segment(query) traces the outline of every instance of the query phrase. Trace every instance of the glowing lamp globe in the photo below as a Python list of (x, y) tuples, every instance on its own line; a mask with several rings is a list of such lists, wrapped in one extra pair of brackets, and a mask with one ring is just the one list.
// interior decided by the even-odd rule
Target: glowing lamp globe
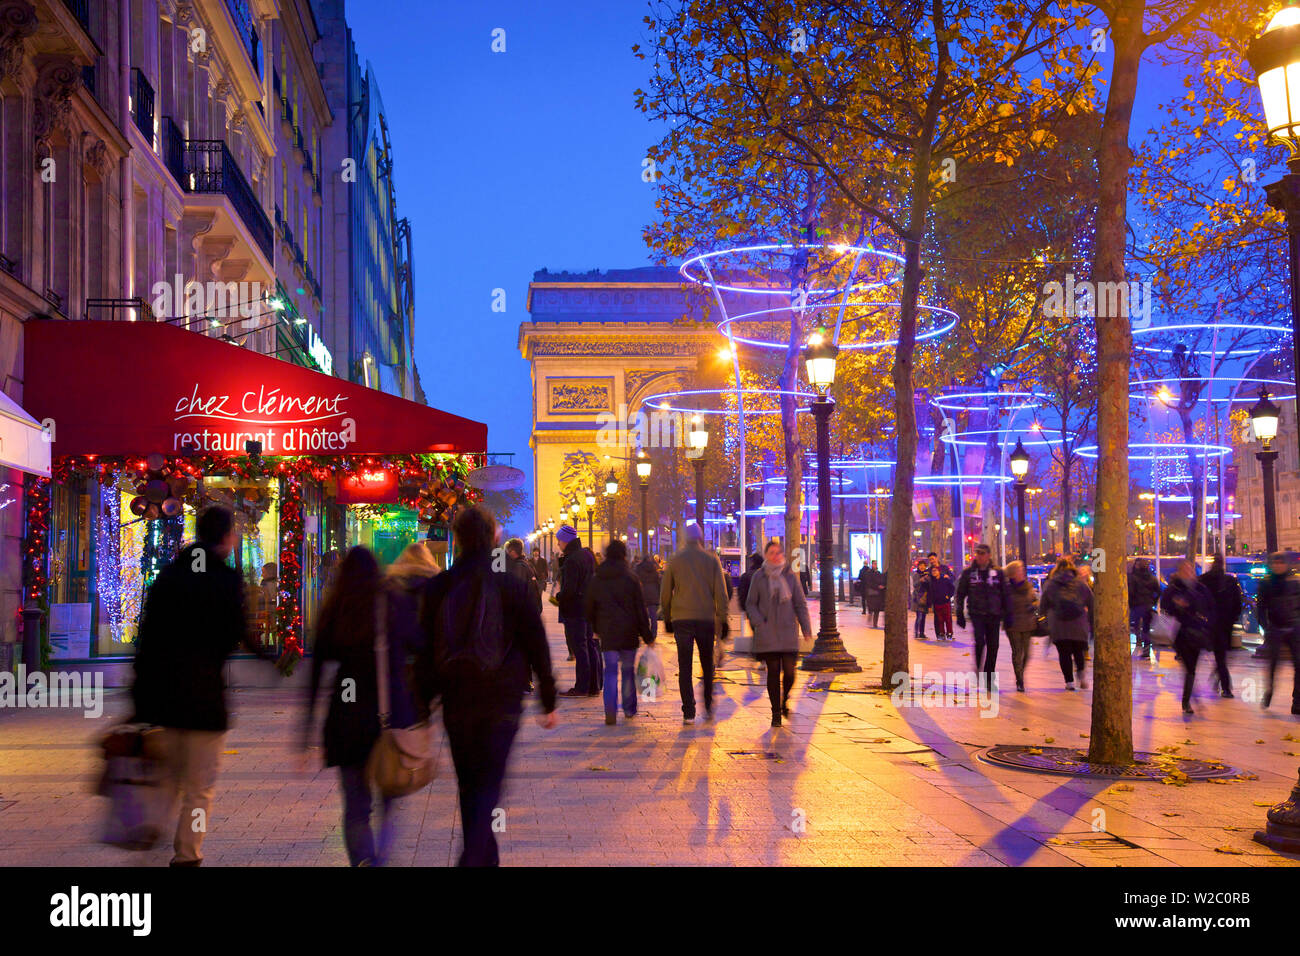
[(1030, 461), (1030, 457), (1023, 445), (1022, 441), (1018, 439), (1017, 444), (1015, 448), (1009, 457), (1010, 468), (1013, 474), (1017, 479), (1023, 479), (1028, 473)]
[(1259, 400), (1251, 407), (1249, 414), (1256, 435), (1266, 444), (1272, 441), (1277, 436), (1281, 408), (1270, 400), (1267, 390), (1261, 387), (1259, 394)]
[(825, 340), (820, 334), (811, 337), (807, 346), (803, 352), (807, 378), (810, 384), (820, 392), (824, 393), (834, 384), (838, 348), (832, 343)]
[(1296, 153), (1296, 131), (1300, 124), (1300, 7), (1289, 6), (1274, 14), (1263, 34), (1248, 45), (1247, 58), (1256, 75), (1270, 136), (1285, 143)]
[(618, 494), (619, 487), (618, 482), (613, 470), (610, 470), (606, 479), (605, 486), (605, 495), (612, 497)]
[(692, 419), (692, 425), (689, 437), (691, 448), (699, 452), (703, 452), (707, 447), (709, 435), (707, 428), (704, 426), (702, 418), (697, 415)]
[(644, 481), (649, 479), (651, 472), (651, 463), (649, 459), (644, 457), (644, 453), (640, 453), (636, 462), (636, 471), (639, 478)]

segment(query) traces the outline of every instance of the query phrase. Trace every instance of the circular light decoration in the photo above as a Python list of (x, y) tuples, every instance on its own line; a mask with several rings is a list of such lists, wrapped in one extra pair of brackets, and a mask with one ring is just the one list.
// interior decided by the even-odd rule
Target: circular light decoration
[[(1242, 323), (1222, 323), (1185, 323), (1137, 328), (1132, 328), (1133, 350), (1151, 354), (1172, 355), (1177, 347), (1162, 348), (1155, 344), (1147, 344), (1139, 340), (1139, 336), (1157, 335), (1175, 332), (1235, 331), (1256, 332), (1276, 338), (1288, 338), (1292, 335), (1290, 327)], [(1277, 347), (1276, 341), (1256, 348), (1246, 348), (1239, 344), (1232, 349), (1232, 355), (1241, 358), (1260, 355), (1271, 351)], [(1182, 343), (1190, 355), (1210, 355), (1215, 350), (1196, 350)]]
[(870, 492), (868, 493), (833, 493), (832, 498), (855, 500), (858, 499), (884, 499), (893, 497), (892, 493), (886, 493)]
[(971, 412), (986, 411), (991, 407), (991, 403), (986, 401), (981, 404), (954, 404), (954, 401), (969, 402), (981, 399), (1002, 398), (1010, 398), (1025, 399), (1025, 401), (1016, 403), (1013, 407), (1017, 409), (1041, 407), (1042, 402), (1036, 393), (1021, 391), (989, 391), (955, 393), (939, 397), (931, 400), (930, 404), (939, 409), (952, 412)]
[[(693, 284), (712, 287), (719, 291), (744, 294), (780, 296), (788, 299), (792, 296), (788, 285), (780, 288), (756, 286), (729, 285), (709, 280), (715, 266), (725, 266), (727, 258), (757, 253), (791, 255), (801, 251), (817, 251), (828, 250), (840, 257), (869, 257), (901, 266), (905, 263), (901, 256), (871, 247), (821, 243), (776, 243), (742, 246), (698, 254), (685, 259), (679, 268), (679, 272), (685, 280)], [(865, 288), (879, 288), (882, 282), (855, 284), (846, 288), (808, 289), (807, 295), (813, 297), (841, 295), (848, 291)], [(890, 281), (896, 281), (899, 276), (894, 276)]]
[[(760, 348), (777, 349), (788, 349), (788, 342), (753, 338), (738, 334), (729, 327), (740, 322), (763, 322), (777, 320), (758, 318), (770, 314), (788, 314), (791, 310), (790, 306), (756, 311), (727, 317), (717, 323), (717, 330), (737, 342)], [(915, 340), (921, 342), (936, 338), (945, 334), (955, 327), (959, 319), (956, 313), (946, 308), (918, 303), (916, 307), (920, 311), (937, 315), (934, 327), (917, 332)], [(812, 311), (818, 309), (838, 309), (843, 305), (845, 309), (900, 309), (902, 303), (897, 301), (843, 304), (837, 301), (806, 305), (802, 311)], [(883, 340), (871, 340), (847, 343), (841, 339), (837, 344), (841, 350), (865, 350), (891, 347), (898, 344), (898, 338)]]
[[(1129, 450), (1146, 449), (1162, 449), (1171, 450), (1171, 454), (1162, 454), (1156, 450), (1146, 454), (1129, 454), (1128, 458), (1132, 461), (1184, 460), (1188, 455), (1208, 458), (1223, 457), (1231, 453), (1231, 449), (1225, 446), (1184, 443), (1129, 443)], [(1098, 458), (1098, 445), (1087, 445), (1076, 448), (1076, 453), (1082, 457)], [(1162, 494), (1161, 501), (1167, 500)]]
[[(945, 434), (940, 436), (940, 441), (959, 446), (977, 446), (982, 447), (987, 444), (987, 439), (975, 439), (970, 436), (1001, 436), (1011, 434), (1007, 429), (978, 429), (962, 431), (955, 435)], [(1046, 438), (1025, 440), (1021, 437), (1020, 441), (1027, 447), (1036, 446), (1056, 447), (1063, 443), (1063, 439), (1057, 438)]]
[(1003, 483), (1008, 483), (1012, 481), (1011, 476), (999, 475), (922, 475), (914, 477), (914, 484), (929, 487), (958, 487), (977, 486), (986, 482)]
[[(683, 390), (646, 395), (642, 400), (642, 406), (655, 406), (661, 410), (689, 414), (739, 415), (738, 409), (710, 409), (679, 406), (666, 404), (671, 398), (683, 395), (717, 395), (724, 396), (737, 394), (769, 396), (780, 395), (789, 395), (799, 398), (814, 399), (818, 397), (815, 392), (796, 390), (745, 388), (739, 389), (716, 388), (706, 389)], [(745, 410), (746, 415), (780, 414), (780, 408), (762, 409), (752, 409), (747, 406)], [(807, 407), (797, 406), (796, 411), (804, 414), (809, 411)]]
[[(1250, 377), (1230, 377), (1215, 376), (1211, 377), (1172, 377), (1160, 379), (1146, 379), (1133, 381), (1129, 384), (1136, 389), (1141, 387), (1156, 388), (1167, 387), (1174, 383), (1188, 381), (1208, 383), (1214, 385), (1221, 383), (1232, 385), (1243, 385), (1248, 384), (1294, 388), (1294, 382)], [(1257, 402), (1257, 395), (1240, 396), (1235, 394), (1212, 397), (1212, 402)], [(1147, 392), (1135, 391), (1130, 393), (1131, 399), (1141, 401), (1160, 401), (1157, 397)], [(1270, 397), (1285, 400), (1293, 400), (1296, 395), (1275, 395), (1270, 392)], [(1205, 399), (1198, 397), (1197, 403)]]
[(834, 468), (855, 468), (892, 467), (897, 463), (892, 460), (849, 459), (831, 459), (828, 464)]

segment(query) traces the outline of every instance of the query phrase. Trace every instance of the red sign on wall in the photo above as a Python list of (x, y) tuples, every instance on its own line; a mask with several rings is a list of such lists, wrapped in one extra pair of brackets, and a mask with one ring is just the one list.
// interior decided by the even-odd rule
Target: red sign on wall
[(345, 504), (379, 504), (396, 503), (398, 499), (398, 486), (397, 475), (393, 472), (380, 469), (362, 470), (339, 480), (337, 502)]

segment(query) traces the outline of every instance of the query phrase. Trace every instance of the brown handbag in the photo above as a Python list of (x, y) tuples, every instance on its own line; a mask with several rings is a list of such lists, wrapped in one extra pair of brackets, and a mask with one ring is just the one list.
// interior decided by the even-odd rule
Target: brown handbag
[(421, 790), (435, 778), (437, 769), (432, 728), (427, 720), (405, 728), (390, 727), (391, 705), (389, 685), (388, 640), (386, 621), (386, 595), (382, 590), (378, 597), (376, 612), (375, 645), (379, 705), (380, 735), (373, 746), (367, 762), (367, 775), (371, 783), (384, 797), (401, 797)]

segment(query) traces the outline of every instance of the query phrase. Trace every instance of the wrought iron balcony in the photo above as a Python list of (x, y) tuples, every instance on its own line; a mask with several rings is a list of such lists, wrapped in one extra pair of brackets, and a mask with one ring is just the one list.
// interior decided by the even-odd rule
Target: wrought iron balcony
[(131, 111), (135, 124), (148, 144), (153, 148), (154, 144), (154, 90), (141, 68), (133, 68), (131, 86)]
[(169, 116), (164, 121), (166, 142), (165, 163), (184, 192), (224, 194), (268, 260), (273, 261), (273, 232), (270, 222), (225, 142), (221, 140), (185, 140)]
[(87, 320), (113, 321), (158, 321), (148, 301), (142, 297), (133, 298), (95, 298), (87, 299), (85, 304)]

